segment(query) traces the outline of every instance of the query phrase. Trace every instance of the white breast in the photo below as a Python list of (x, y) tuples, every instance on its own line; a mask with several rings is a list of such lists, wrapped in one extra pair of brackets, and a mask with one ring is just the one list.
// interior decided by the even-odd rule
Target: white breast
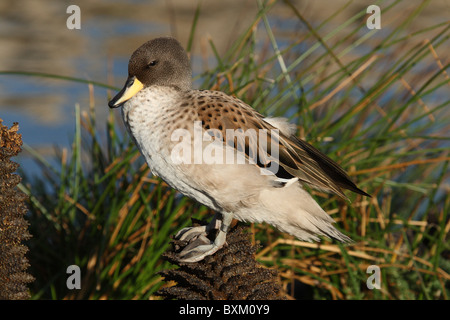
[(211, 198), (202, 190), (198, 190), (190, 172), (183, 170), (183, 166), (178, 165), (173, 162), (171, 156), (171, 148), (177, 143), (170, 140), (173, 130), (177, 129), (180, 115), (179, 109), (180, 99), (180, 95), (176, 90), (165, 87), (150, 87), (142, 90), (126, 102), (122, 108), (122, 115), (124, 123), (128, 131), (150, 168), (153, 174), (160, 177), (173, 188), (187, 196), (195, 199), (201, 203), (212, 208), (219, 209)]

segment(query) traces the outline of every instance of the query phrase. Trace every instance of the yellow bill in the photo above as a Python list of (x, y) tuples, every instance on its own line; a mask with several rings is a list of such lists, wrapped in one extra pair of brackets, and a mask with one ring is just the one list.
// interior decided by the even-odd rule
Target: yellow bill
[(108, 104), (110, 108), (115, 108), (119, 107), (125, 102), (131, 98), (136, 94), (144, 87), (142, 83), (134, 76), (129, 78), (128, 78), (123, 89), (111, 100), (110, 100)]

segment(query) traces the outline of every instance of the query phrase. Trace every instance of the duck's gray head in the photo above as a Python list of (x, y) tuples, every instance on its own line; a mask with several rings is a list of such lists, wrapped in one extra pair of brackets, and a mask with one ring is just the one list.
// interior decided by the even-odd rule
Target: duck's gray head
[(151, 86), (170, 86), (185, 91), (191, 89), (192, 81), (190, 62), (186, 52), (181, 45), (176, 39), (169, 37), (161, 37), (146, 42), (133, 53), (130, 59), (128, 67), (128, 78), (124, 87), (108, 104), (112, 108), (118, 107), (133, 96), (142, 89)]

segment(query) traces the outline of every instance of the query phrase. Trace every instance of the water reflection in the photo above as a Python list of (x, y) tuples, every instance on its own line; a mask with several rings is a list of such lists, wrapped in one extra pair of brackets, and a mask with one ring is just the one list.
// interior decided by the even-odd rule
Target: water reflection
[[(59, 74), (99, 81), (120, 87), (126, 75), (128, 58), (132, 51), (145, 41), (160, 35), (173, 35), (186, 45), (198, 2), (185, 0), (149, 1), (138, 0), (130, 1), (93, 1), (83, 0), (76, 3), (81, 9), (81, 30), (66, 29), (67, 3), (63, 1), (45, 0), (2, 0), (0, 4), (0, 70), (29, 71)], [(87, 85), (65, 81), (33, 77), (0, 75), (0, 116), (9, 127), (15, 120), (19, 122), (24, 141), (31, 146), (45, 150), (53, 144), (68, 146), (74, 129), (74, 106), (78, 103), (82, 109), (87, 109), (89, 104), (89, 90)], [(256, 1), (250, 0), (228, 0), (224, 1), (203, 1), (193, 48), (194, 71), (203, 69), (204, 60), (195, 57), (205, 56), (201, 46), (211, 36), (220, 54), (224, 52), (230, 45), (249, 25), (257, 13)], [(270, 12), (273, 25), (277, 31), (281, 45), (296, 39), (296, 32), (302, 24), (280, 0)], [(292, 1), (301, 12), (307, 13), (307, 19), (317, 26), (348, 1)], [(446, 1), (435, 0), (408, 29), (413, 31), (446, 19), (449, 5)], [(107, 89), (95, 88), (94, 101), (99, 122), (103, 122), (107, 114)], [(351, 4), (340, 13), (335, 23), (345, 21), (371, 1), (359, 1)], [(409, 1), (407, 11), (422, 1)], [(323, 33), (332, 30), (334, 23), (329, 23)]]

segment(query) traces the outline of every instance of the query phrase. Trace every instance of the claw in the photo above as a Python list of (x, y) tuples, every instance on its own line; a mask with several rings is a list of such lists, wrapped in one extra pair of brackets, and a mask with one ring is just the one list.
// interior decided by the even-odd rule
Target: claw
[(216, 238), (214, 242), (212, 242), (204, 236), (200, 236), (182, 250), (179, 255), (179, 262), (188, 262), (190, 263), (202, 260), (207, 256), (212, 255), (225, 245), (226, 233), (220, 231), (219, 234)]
[(203, 260), (205, 257), (213, 254), (221, 248), (216, 246), (213, 244), (215, 243), (208, 245), (201, 245), (187, 252), (182, 251), (179, 257), (179, 261), (181, 262), (190, 263), (197, 262)]
[(207, 234), (207, 226), (199, 226), (195, 227), (190, 227), (181, 229), (175, 236), (175, 239), (184, 241), (188, 241), (188, 242), (192, 240), (196, 237), (202, 236), (206, 236)]
[[(186, 228), (179, 231), (175, 237), (177, 240), (185, 240), (189, 242), (187, 246), (179, 253), (179, 262), (196, 262), (201, 260), (208, 256), (213, 254), (225, 245), (226, 241), (226, 235), (232, 220), (233, 214), (227, 213), (222, 215), (222, 220), (218, 218), (219, 214), (216, 214), (211, 222), (206, 226)], [(207, 234), (214, 229), (219, 229), (216, 237), (213, 242), (207, 238)]]

